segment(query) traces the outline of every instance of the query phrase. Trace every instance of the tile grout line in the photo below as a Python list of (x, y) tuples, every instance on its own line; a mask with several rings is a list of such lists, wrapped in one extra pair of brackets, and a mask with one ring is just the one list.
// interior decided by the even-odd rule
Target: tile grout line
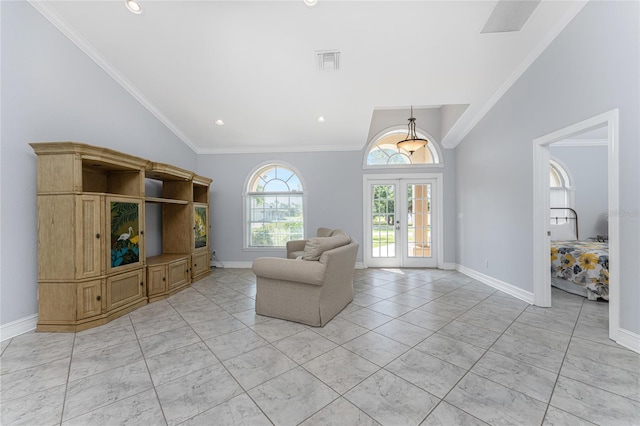
[[(515, 323), (520, 316), (525, 310), (526, 308), (521, 311), (521, 312), (511, 323), (500, 335), (499, 337), (495, 339), (493, 343), (488, 348), (484, 349), (484, 353), (471, 365), (465, 373), (451, 388), (445, 395), (437, 405), (434, 409), (435, 410), (439, 404), (443, 401), (468, 414), (475, 418), (477, 418), (482, 421), (486, 423), (485, 421), (467, 412), (461, 408), (456, 406), (445, 400), (446, 398), (458, 385), (471, 371), (475, 366), (486, 354), (497, 341), (502, 337), (509, 327)], [(502, 384), (499, 385), (506, 387), (506, 388), (519, 393), (523, 393)], [(477, 304), (473, 306), (475, 307), (477, 305)], [(482, 302), (478, 302), (478, 304), (480, 303)], [(546, 416), (546, 409), (545, 414)], [(544, 416), (543, 419), (544, 422)], [(476, 373), (471, 373), (474, 374)]]
[[(563, 366), (566, 359), (573, 335), (578, 324), (579, 318), (583, 308), (584, 304), (584, 300), (583, 299), (580, 305), (580, 309), (575, 323), (566, 348), (563, 357), (556, 379), (554, 383), (549, 401), (545, 410), (545, 418), (549, 408), (559, 380), (560, 378)], [(572, 412), (568, 414), (573, 414)], [(582, 417), (576, 416), (580, 418)], [(583, 419), (587, 421), (589, 420)], [(543, 420), (544, 423), (544, 417)]]
[(64, 419), (64, 411), (66, 406), (67, 394), (69, 387), (69, 383), (71, 368), (73, 360), (73, 354), (75, 350), (75, 343), (77, 334), (74, 330), (73, 343), (72, 341), (71, 352), (69, 359), (69, 366), (67, 370), (67, 379), (65, 383), (65, 390), (62, 405), (62, 409), (60, 415), (60, 424), (61, 426)]
[(127, 315), (131, 323), (136, 339), (139, 348), (147, 370), (151, 384), (153, 390), (165, 423), (168, 425), (167, 417), (159, 396), (157, 390), (155, 383), (151, 375), (151, 371), (149, 367), (147, 362), (147, 358), (142, 347), (134, 324), (129, 315)]
[[(211, 349), (198, 333), (194, 330), (193, 330), (200, 338), (205, 346), (209, 349), (219, 362), (232, 379), (236, 382), (239, 387), (243, 392), (252, 402), (265, 417), (268, 421), (275, 425), (275, 424), (263, 409), (254, 399), (249, 393), (236, 378), (228, 369), (226, 365), (224, 365), (224, 361), (220, 360)], [(198, 413), (196, 416), (211, 410), (221, 405), (226, 403), (232, 399), (241, 395), (238, 395), (233, 397), (228, 400), (223, 402), (208, 409), (201, 413)], [(198, 292), (213, 303), (217, 305), (217, 304), (202, 293), (198, 291)], [(236, 357), (251, 352), (251, 351), (237, 355)], [(251, 328), (247, 325), (243, 323), (247, 329)], [(272, 345), (270, 344), (272, 343), (267, 341), (267, 345)], [(194, 417), (188, 418), (190, 419), (185, 420), (185, 422), (193, 418)], [(229, 313), (234, 319), (233, 314)], [(225, 284), (219, 283), (223, 286)], [(231, 333), (226, 333), (223, 335), (229, 334)], [(257, 347), (253, 350), (258, 349)], [(228, 313), (228, 312), (226, 310), (224, 311)], [(276, 349), (277, 350), (278, 349), (274, 347), (274, 349)], [(258, 386), (260, 385), (256, 385), (256, 387)], [(226, 284), (225, 287), (227, 287)], [(286, 370), (289, 371), (291, 370)]]
[[(470, 370), (474, 366), (472, 365), (467, 371), (452, 387), (443, 398), (440, 398), (427, 391), (413, 383), (405, 379), (386, 369), (387, 366), (395, 361), (411, 350), (414, 349), (422, 353), (424, 353), (415, 347), (420, 344), (426, 340), (431, 336), (435, 334), (440, 330), (445, 327), (449, 324), (454, 321), (460, 316), (472, 309), (476, 306), (481, 303), (495, 293), (496, 292), (488, 293), (486, 297), (480, 300), (473, 305), (468, 308), (455, 318), (451, 319), (444, 325), (437, 330), (432, 332), (432, 334), (421, 340), (421, 341), (410, 347), (406, 350), (380, 368), (375, 372), (368, 376), (368, 377), (352, 387), (350, 390), (354, 388), (375, 374), (382, 370), (407, 383), (435, 397), (438, 401), (431, 410), (427, 413), (425, 417), (420, 420), (420, 423), (424, 422), (436, 409), (444, 399), (466, 375)], [(412, 309), (412, 310), (407, 312), (401, 316), (405, 315), (416, 310), (419, 310), (419, 307), (423, 306), (430, 303), (455, 291), (465, 286), (467, 284), (463, 284), (463, 285), (443, 294), (443, 295), (431, 300), (420, 306)], [(393, 317), (393, 320), (387, 322), (375, 328), (380, 327), (385, 324), (392, 321), (397, 319), (400, 320), (399, 317)], [(475, 418), (478, 418), (459, 408), (454, 406), (456, 408)], [(450, 363), (447, 361), (434, 356), (434, 358), (441, 360), (439, 361)], [(374, 329), (369, 329), (369, 332), (375, 332)], [(439, 316), (441, 315), (433, 314), (426, 312), (432, 315)], [(435, 280), (427, 284), (438, 281), (439, 280)], [(350, 351), (359, 356), (360, 355), (352, 351)], [(443, 317), (443, 319), (448, 319), (450, 318)], [(349, 350), (347, 347), (343, 349)], [(401, 295), (407, 292), (402, 292)], [(424, 330), (433, 331), (428, 329)], [(421, 288), (422, 286), (415, 288)], [(480, 358), (485, 355), (483, 354)], [(440, 303), (445, 303), (444, 301)], [(397, 342), (402, 344), (402, 342)], [(485, 353), (489, 350), (487, 349)], [(373, 363), (376, 365), (378, 364)], [(388, 299), (382, 299), (387, 300)], [(391, 296), (394, 297), (396, 296)], [(373, 311), (376, 312), (378, 311)], [(420, 311), (423, 312), (425, 311)], [(434, 355), (429, 355), (432, 356)], [(454, 365), (456, 364), (451, 364)]]

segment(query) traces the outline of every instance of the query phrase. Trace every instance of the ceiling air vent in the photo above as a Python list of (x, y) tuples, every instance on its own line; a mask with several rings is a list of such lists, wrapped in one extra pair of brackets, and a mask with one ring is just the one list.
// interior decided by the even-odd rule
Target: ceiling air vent
[(339, 68), (340, 51), (334, 50), (330, 51), (316, 51), (316, 59), (319, 72), (320, 71), (337, 71)]

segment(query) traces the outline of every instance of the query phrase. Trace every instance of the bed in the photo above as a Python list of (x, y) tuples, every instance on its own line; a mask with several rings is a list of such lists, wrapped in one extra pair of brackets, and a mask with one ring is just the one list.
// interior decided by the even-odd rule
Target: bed
[(575, 210), (568, 208), (551, 208), (551, 285), (574, 294), (578, 294), (593, 300), (600, 298), (608, 301), (609, 289), (609, 262), (608, 243), (603, 239), (599, 238), (595, 241), (579, 241), (578, 236), (578, 216)]

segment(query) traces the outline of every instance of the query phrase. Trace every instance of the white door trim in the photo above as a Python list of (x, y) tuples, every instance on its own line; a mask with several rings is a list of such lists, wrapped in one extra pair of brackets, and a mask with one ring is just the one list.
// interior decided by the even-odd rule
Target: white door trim
[(437, 237), (435, 251), (438, 269), (444, 269), (444, 261), (443, 257), (444, 253), (443, 232), (444, 228), (443, 183), (443, 173), (396, 173), (394, 174), (363, 174), (363, 193), (364, 197), (363, 210), (363, 244), (364, 248), (363, 255), (363, 267), (368, 268), (367, 262), (371, 255), (370, 251), (371, 243), (371, 221), (368, 212), (369, 207), (371, 203), (371, 196), (368, 188), (371, 182), (378, 180), (421, 179), (436, 179), (436, 207), (435, 216)]
[[(608, 208), (610, 213), (619, 211), (619, 171), (618, 125), (619, 115), (618, 108), (604, 113), (533, 140), (533, 253), (534, 305), (545, 307), (551, 307), (550, 262), (550, 256), (549, 252), (550, 240), (548, 233), (550, 229), (549, 198), (549, 144), (557, 141), (566, 139), (583, 132), (606, 125), (608, 126)], [(609, 337), (616, 342), (620, 336), (620, 312), (619, 275), (620, 271), (619, 254), (619, 215), (609, 214)]]

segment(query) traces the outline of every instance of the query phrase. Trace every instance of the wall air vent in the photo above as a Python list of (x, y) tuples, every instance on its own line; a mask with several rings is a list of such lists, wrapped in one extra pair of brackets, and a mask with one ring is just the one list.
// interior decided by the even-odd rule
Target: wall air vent
[(334, 50), (330, 51), (316, 51), (316, 58), (317, 66), (319, 71), (335, 71), (339, 70), (340, 51)]

